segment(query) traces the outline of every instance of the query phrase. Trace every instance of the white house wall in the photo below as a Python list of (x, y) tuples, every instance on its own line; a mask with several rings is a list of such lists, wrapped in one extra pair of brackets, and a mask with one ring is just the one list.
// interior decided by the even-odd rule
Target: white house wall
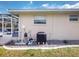
[[(55, 39), (60, 40), (64, 40), (62, 39), (70, 40), (74, 40), (79, 39), (79, 22), (77, 21), (78, 22), (73, 22), (69, 21), (69, 15), (73, 15), (71, 14), (66, 14), (62, 13), (58, 14), (51, 14), (45, 13), (47, 14), (39, 13), (41, 14), (35, 13), (36, 14), (28, 13), (22, 13), (18, 15), (20, 16), (19, 17), (20, 21), (19, 19), (20, 23), (20, 31), (23, 32), (22, 35), (21, 39), (22, 38), (23, 38), (24, 31), (28, 32), (27, 33), (30, 31), (33, 39), (36, 39), (36, 33), (42, 31), (46, 32), (47, 36), (47, 39), (50, 40), (57, 40)], [(46, 20), (46, 24), (34, 24), (34, 16), (38, 16), (41, 15), (45, 16), (47, 21)], [(24, 25), (25, 29), (25, 30), (23, 28)]]

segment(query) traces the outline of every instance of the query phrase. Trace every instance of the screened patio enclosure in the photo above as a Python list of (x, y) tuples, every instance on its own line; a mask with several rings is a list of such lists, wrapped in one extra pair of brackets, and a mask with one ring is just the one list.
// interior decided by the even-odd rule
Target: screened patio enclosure
[(9, 14), (0, 14), (0, 37), (6, 37), (4, 36), (14, 37), (18, 37), (19, 33), (19, 24), (18, 26), (19, 21), (17, 16)]

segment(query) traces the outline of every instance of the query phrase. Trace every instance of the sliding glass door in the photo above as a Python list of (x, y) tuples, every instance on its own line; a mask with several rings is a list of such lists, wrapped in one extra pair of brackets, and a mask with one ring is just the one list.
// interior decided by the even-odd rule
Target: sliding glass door
[(18, 18), (13, 18), (12, 21), (12, 30), (13, 34), (12, 32), (12, 37), (18, 37), (19, 29), (18, 22), (19, 24)]
[(2, 18), (0, 16), (0, 36), (1, 38), (3, 34), (2, 31)]

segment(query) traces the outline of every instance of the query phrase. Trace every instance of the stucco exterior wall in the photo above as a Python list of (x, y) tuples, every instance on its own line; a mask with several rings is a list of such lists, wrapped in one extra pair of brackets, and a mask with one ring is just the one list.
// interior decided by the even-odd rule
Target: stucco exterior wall
[[(61, 13), (59, 14), (54, 13), (56, 14), (49, 14), (45, 13), (47, 14), (39, 13), (33, 13), (35, 14), (29, 13), (22, 13), (20, 14), (19, 14), (20, 28), (20, 32), (23, 32), (21, 34), (21, 38), (23, 38), (23, 36), (24, 32), (28, 32), (26, 33), (30, 32), (32, 36), (33, 39), (36, 39), (36, 33), (41, 31), (46, 32), (47, 36), (47, 40), (66, 40), (64, 39), (69, 40), (74, 40), (79, 39), (79, 22), (77, 21), (78, 22), (73, 22), (69, 21), (69, 15), (73, 15), (71, 14), (66, 13), (68, 14)], [(42, 15), (46, 17), (46, 24), (34, 24), (34, 17), (36, 16), (40, 16), (38, 15)]]

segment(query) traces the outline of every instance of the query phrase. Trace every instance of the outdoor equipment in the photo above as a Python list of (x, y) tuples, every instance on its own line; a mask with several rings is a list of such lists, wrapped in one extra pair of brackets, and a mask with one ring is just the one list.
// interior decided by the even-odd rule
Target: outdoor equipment
[(37, 45), (38, 43), (43, 44), (43, 43), (46, 44), (46, 33), (42, 32), (38, 32), (37, 35)]

